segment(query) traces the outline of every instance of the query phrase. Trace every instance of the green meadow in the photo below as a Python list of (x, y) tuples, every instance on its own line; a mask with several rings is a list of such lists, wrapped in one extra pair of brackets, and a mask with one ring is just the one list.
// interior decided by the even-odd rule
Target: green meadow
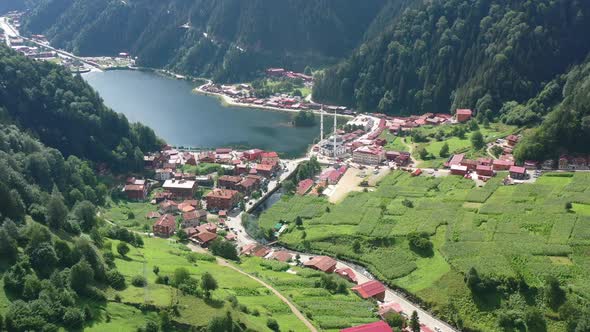
[[(498, 331), (498, 313), (530, 307), (542, 308), (549, 317), (559, 317), (550, 309), (546, 308), (541, 298), (509, 293), (511, 297), (474, 298), (462, 277), (473, 267), (482, 275), (510, 284), (514, 280), (521, 280), (532, 290), (542, 289), (547, 276), (555, 276), (574, 298), (587, 299), (590, 295), (590, 173), (543, 175), (536, 183), (513, 186), (501, 185), (503, 173), (478, 189), (472, 181), (453, 176), (437, 178), (423, 176), (415, 177), (401, 171), (390, 174), (371, 192), (352, 193), (341, 203), (333, 205), (323, 198), (301, 197), (285, 197), (259, 217), (259, 225), (264, 228), (271, 228), (279, 219), (290, 223), (290, 228), (280, 238), (280, 242), (289, 247), (333, 255), (362, 264), (381, 280), (415, 295), (442, 318), (452, 322), (460, 321), (465, 327), (487, 331)], [(434, 246), (432, 252), (427, 253), (411, 250), (407, 237), (411, 232), (425, 232)], [(548, 331), (562, 331), (565, 324), (557, 319), (548, 319)], [(293, 221), (299, 216), (303, 219), (303, 227), (296, 227)], [(360, 243), (360, 249), (353, 247), (354, 242)], [(566, 209), (567, 203), (572, 203), (572, 209)]]

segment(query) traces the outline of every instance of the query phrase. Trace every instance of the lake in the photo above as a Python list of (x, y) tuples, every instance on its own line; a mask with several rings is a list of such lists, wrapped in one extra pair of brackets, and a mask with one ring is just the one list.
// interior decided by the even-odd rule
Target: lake
[[(319, 119), (314, 127), (296, 128), (291, 125), (293, 113), (236, 107), (224, 107), (216, 97), (192, 93), (195, 83), (168, 78), (154, 73), (128, 70), (117, 70), (102, 72), (92, 72), (83, 75), (87, 82), (99, 92), (107, 106), (123, 114), (132, 122), (140, 122), (153, 128), (158, 135), (172, 145), (179, 146), (203, 148), (231, 147), (250, 148), (258, 148), (276, 151), (287, 157), (303, 156), (314, 139), (319, 138)], [(326, 131), (331, 130), (333, 118), (325, 118)]]

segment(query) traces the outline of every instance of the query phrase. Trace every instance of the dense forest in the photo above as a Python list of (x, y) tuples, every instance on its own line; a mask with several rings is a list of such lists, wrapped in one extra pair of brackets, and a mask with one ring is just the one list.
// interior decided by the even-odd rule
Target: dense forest
[(446, 112), (462, 107), (494, 112), (499, 111), (505, 101), (523, 102), (537, 95), (547, 82), (564, 73), (571, 66), (582, 62), (590, 49), (590, 43), (581, 42), (590, 29), (590, 3), (586, 1), (558, 0), (513, 1), (509, 0), (435, 0), (405, 12), (384, 34), (360, 46), (351, 57), (320, 75), (314, 88), (314, 99), (353, 106), (363, 111), (376, 111), (393, 114), (412, 114), (430, 112)]
[(159, 149), (160, 142), (152, 130), (140, 124), (130, 124), (124, 116), (109, 109), (104, 105), (99, 95), (79, 76), (73, 76), (66, 68), (47, 62), (37, 62), (28, 59), (2, 46), (0, 52), (0, 117), (5, 122), (12, 122), (32, 132), (46, 145), (59, 150), (66, 156), (74, 155), (98, 163), (104, 163), (116, 171), (137, 170), (142, 167), (143, 153)]
[[(272, 66), (283, 66), (302, 71), (305, 66), (332, 63), (350, 53), (364, 39), (367, 29), (378, 30), (379, 24), (385, 24), (408, 4), (417, 0), (375, 0), (371, 1), (335, 0), (302, 1), (290, 0), (273, 1), (257, 0), (248, 1), (232, 0), (193, 0), (189, 1), (171, 0), (162, 1), (146, 0), (120, 1), (98, 0), (43, 0), (27, 14), (24, 27), (29, 33), (45, 33), (54, 45), (71, 50), (82, 55), (112, 55), (121, 52), (129, 52), (138, 58), (138, 63), (143, 66), (168, 68), (178, 72), (199, 76), (208, 76), (223, 81), (243, 80), (257, 70)], [(388, 14), (380, 16), (381, 9)], [(378, 21), (373, 27), (373, 21), (377, 17)]]

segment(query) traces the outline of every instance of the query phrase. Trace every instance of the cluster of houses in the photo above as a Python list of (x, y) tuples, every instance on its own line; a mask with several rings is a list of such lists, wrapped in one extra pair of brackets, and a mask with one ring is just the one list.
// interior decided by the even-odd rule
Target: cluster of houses
[(310, 178), (299, 181), (296, 190), (296, 194), (301, 196), (308, 195), (314, 196), (318, 196), (322, 194), (323, 190), (330, 186), (336, 185), (347, 171), (347, 166), (341, 165), (339, 166), (329, 167), (323, 171), (319, 176), (314, 179), (310, 179)]
[[(262, 190), (268, 182), (281, 169), (279, 156), (276, 152), (253, 149), (245, 151), (237, 151), (227, 148), (222, 148), (211, 151), (195, 152), (181, 151), (166, 145), (161, 151), (144, 157), (145, 169), (154, 171), (154, 180), (138, 179), (134, 177), (128, 178), (122, 190), (129, 200), (143, 201), (148, 199), (150, 190), (160, 184), (162, 188), (152, 196), (152, 204), (158, 204), (158, 212), (151, 212), (146, 218), (156, 220), (152, 228), (155, 235), (165, 237), (175, 234), (179, 226), (192, 241), (204, 246), (217, 237), (216, 225), (207, 222), (208, 212), (217, 213), (219, 217), (219, 222), (223, 223), (229, 211), (237, 207), (242, 200)], [(184, 165), (198, 165), (201, 163), (218, 164), (224, 169), (224, 175), (218, 176), (216, 185), (212, 174), (198, 175), (181, 171)], [(194, 199), (199, 186), (211, 188), (202, 199)]]
[(479, 158), (476, 160), (465, 158), (465, 154), (455, 154), (443, 165), (448, 168), (449, 168), (452, 175), (457, 175), (466, 177), (470, 177), (474, 171), (480, 179), (486, 181), (495, 175), (497, 171), (508, 171), (510, 175), (510, 178), (517, 180), (524, 180), (528, 177), (527, 168), (515, 165), (514, 161), (503, 159)]

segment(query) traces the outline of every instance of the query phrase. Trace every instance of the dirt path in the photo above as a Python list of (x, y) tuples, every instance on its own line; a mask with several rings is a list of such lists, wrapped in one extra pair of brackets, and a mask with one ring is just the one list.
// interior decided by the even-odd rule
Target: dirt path
[(245, 272), (229, 263), (225, 260), (217, 257), (217, 261), (219, 265), (227, 267), (232, 269), (239, 273), (240, 273), (256, 281), (265, 287), (270, 290), (282, 301), (289, 306), (291, 310), (298, 318), (300, 320), (307, 326), (310, 331), (314, 332), (318, 332), (316, 328), (290, 301), (274, 288), (265, 282), (258, 278)]
[[(315, 332), (319, 332), (316, 328), (292, 303), (277, 290), (265, 282), (258, 278), (234, 266), (227, 261), (221, 258), (216, 257), (217, 263), (222, 266), (227, 267), (254, 280), (265, 287), (271, 291), (283, 302), (287, 305), (296, 317), (300, 320), (307, 326), (310, 331)], [(206, 252), (205, 250), (197, 246), (193, 245), (187, 245), (191, 250), (195, 252)]]

